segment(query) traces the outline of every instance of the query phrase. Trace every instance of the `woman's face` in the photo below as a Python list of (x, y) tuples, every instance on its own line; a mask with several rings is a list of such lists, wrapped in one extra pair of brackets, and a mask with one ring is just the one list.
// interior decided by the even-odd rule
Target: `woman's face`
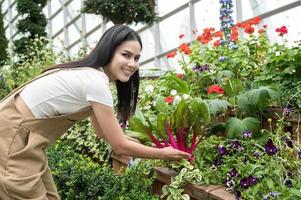
[(127, 82), (134, 73), (139, 67), (138, 61), (139, 61), (141, 51), (141, 47), (138, 41), (133, 40), (131, 41), (126, 41), (122, 43), (116, 48), (112, 58), (111, 62), (107, 64), (104, 68), (105, 73), (107, 74), (111, 82), (112, 81), (119, 80), (122, 82)]

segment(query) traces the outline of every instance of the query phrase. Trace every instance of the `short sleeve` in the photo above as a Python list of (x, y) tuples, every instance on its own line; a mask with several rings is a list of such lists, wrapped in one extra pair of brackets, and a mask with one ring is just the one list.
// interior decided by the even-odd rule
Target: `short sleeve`
[(84, 92), (87, 101), (92, 101), (97, 102), (110, 107), (113, 107), (113, 99), (112, 94), (109, 87), (109, 83), (104, 80), (105, 79), (100, 78), (96, 78), (88, 84)]

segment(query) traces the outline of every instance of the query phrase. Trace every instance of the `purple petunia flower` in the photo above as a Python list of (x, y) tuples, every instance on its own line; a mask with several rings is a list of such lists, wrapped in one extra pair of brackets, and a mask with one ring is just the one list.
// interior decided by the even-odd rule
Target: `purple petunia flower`
[(256, 177), (250, 175), (248, 178), (248, 182), (250, 186), (257, 184), (257, 181)]
[(217, 159), (213, 161), (213, 165), (216, 166), (218, 166), (222, 164), (222, 160), (221, 159)]
[(248, 130), (245, 130), (243, 133), (243, 137), (245, 138), (249, 138), (252, 137), (252, 132)]
[(277, 149), (275, 145), (274, 145), (272, 140), (270, 138), (267, 143), (266, 143), (264, 147), (265, 149), (266, 154), (269, 154), (267, 155), (272, 156), (276, 154), (278, 150)]
[(231, 144), (232, 148), (237, 149), (241, 146), (238, 140), (232, 140)]
[(297, 155), (298, 159), (301, 159), (301, 150), (300, 150)]
[(240, 180), (240, 186), (243, 188), (247, 189), (249, 186), (249, 182), (248, 178), (244, 178)]
[(236, 169), (234, 168), (232, 168), (228, 173), (232, 178), (238, 175), (238, 173)]
[(218, 146), (218, 152), (221, 153), (219, 154), (223, 156), (227, 154), (227, 150), (225, 146), (221, 145)]
[(195, 72), (196, 72), (210, 71), (209, 65), (207, 64), (206, 64), (202, 66), (201, 66), (198, 64), (197, 64), (191, 69)]

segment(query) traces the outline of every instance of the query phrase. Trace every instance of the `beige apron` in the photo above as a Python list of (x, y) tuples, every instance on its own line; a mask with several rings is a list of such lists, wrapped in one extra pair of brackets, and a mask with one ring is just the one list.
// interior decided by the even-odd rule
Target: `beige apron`
[[(31, 118), (25, 117), (16, 109), (15, 102), (15, 98), (20, 92), (26, 84), (25, 84), (7, 96), (0, 104), (0, 200), (19, 200), (24, 199), (29, 200), (56, 200), (60, 199), (53, 181), (48, 165), (45, 150), (48, 145), (57, 139), (73, 125), (77, 122), (91, 115), (92, 111), (91, 107), (86, 108), (74, 113), (59, 116), (44, 118)], [(35, 80), (41, 77), (59, 70), (57, 69), (45, 73), (33, 80)]]

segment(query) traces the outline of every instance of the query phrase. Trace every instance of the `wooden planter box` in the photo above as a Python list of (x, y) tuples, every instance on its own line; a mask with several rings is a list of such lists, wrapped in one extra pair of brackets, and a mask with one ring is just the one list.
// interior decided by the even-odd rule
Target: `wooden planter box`
[[(196, 185), (188, 183), (184, 187), (185, 193), (189, 195), (191, 200), (235, 200), (235, 197), (233, 195), (226, 191), (224, 187), (219, 185), (212, 185), (206, 186)], [(177, 175), (178, 174), (174, 171), (167, 168), (155, 167), (153, 169), (157, 174), (157, 175), (153, 184), (153, 186), (152, 190), (153, 194), (157, 194), (160, 196), (162, 193), (162, 187), (167, 184), (171, 184), (171, 179), (172, 177)], [(119, 174), (120, 171), (122, 167), (127, 167), (130, 160), (130, 157), (117, 155), (113, 153), (111, 157), (112, 157), (112, 163), (113, 169), (115, 173)]]

